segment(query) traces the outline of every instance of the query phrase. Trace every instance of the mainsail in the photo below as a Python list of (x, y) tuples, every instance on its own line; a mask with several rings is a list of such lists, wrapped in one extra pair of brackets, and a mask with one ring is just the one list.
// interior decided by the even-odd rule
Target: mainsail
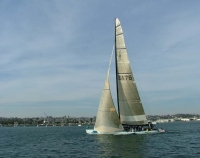
[(147, 120), (138, 91), (136, 85), (132, 72), (130, 65), (128, 56), (125, 44), (124, 37), (121, 25), (119, 19), (115, 19), (115, 48), (116, 68), (117, 89), (118, 101), (118, 110), (119, 108), (120, 119), (122, 124), (131, 125), (143, 125), (147, 124)]
[(122, 131), (123, 129), (123, 128), (117, 114), (116, 109), (114, 105), (113, 100), (111, 94), (109, 80), (110, 67), (112, 56), (111, 54), (111, 57), (107, 74), (104, 86), (102, 93), (102, 95), (100, 101), (99, 108), (97, 114), (96, 122), (95, 123), (95, 127), (94, 127), (96, 131), (107, 133), (111, 132)]

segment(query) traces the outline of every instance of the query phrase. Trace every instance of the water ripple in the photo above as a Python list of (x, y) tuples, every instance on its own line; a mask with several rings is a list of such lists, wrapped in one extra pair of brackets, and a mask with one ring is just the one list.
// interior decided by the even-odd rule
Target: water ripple
[(30, 157), (34, 158), (47, 157), (51, 158), (62, 157), (109, 157), (118, 158), (125, 157), (148, 158), (173, 157), (196, 157), (200, 156), (199, 150), (200, 146), (198, 140), (200, 140), (200, 122), (191, 122), (185, 123), (180, 122), (171, 123), (159, 124), (160, 127), (167, 129), (167, 132), (163, 134), (153, 135), (129, 135), (125, 136), (103, 135), (87, 135), (85, 132), (85, 127), (72, 127), (74, 126), (66, 127), (38, 127), (40, 128), (32, 127), (21, 127), (17, 128), (7, 127), (0, 128), (0, 137), (1, 141), (0, 146), (0, 157)]

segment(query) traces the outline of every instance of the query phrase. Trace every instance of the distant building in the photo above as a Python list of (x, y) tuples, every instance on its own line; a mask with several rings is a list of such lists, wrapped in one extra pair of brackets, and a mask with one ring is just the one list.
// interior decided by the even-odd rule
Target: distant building
[(184, 121), (190, 121), (190, 119), (188, 118), (182, 118), (179, 120)]
[(169, 119), (160, 119), (156, 121), (158, 123), (162, 123), (169, 122)]

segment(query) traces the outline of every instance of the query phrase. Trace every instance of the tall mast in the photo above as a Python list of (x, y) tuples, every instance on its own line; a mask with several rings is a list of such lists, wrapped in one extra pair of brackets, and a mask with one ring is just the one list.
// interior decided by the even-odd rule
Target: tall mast
[(117, 60), (117, 54), (116, 41), (116, 26), (117, 28), (116, 23), (116, 18), (115, 20), (115, 61), (116, 75), (116, 82), (117, 96), (117, 100), (118, 110), (119, 120), (120, 118), (120, 113), (119, 100), (118, 87), (118, 73)]

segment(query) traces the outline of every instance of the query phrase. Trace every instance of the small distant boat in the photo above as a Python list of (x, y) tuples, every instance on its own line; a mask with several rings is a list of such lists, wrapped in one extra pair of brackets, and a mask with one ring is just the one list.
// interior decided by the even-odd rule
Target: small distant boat
[(17, 127), (18, 126), (18, 122), (14, 122), (14, 127)]
[(103, 89), (96, 120), (95, 124), (94, 129), (86, 129), (86, 133), (91, 134), (111, 134), (118, 135), (141, 134), (151, 134), (162, 133), (166, 131), (162, 129), (154, 129), (152, 123), (148, 123), (138, 91), (136, 85), (132, 72), (125, 44), (124, 37), (121, 25), (119, 19), (115, 19), (115, 60), (116, 74), (117, 96), (118, 110), (118, 114), (117, 114), (112, 97), (111, 93), (110, 88), (109, 78), (112, 55), (110, 61), (106, 78)]
[(78, 124), (78, 126), (81, 126), (81, 124)]

